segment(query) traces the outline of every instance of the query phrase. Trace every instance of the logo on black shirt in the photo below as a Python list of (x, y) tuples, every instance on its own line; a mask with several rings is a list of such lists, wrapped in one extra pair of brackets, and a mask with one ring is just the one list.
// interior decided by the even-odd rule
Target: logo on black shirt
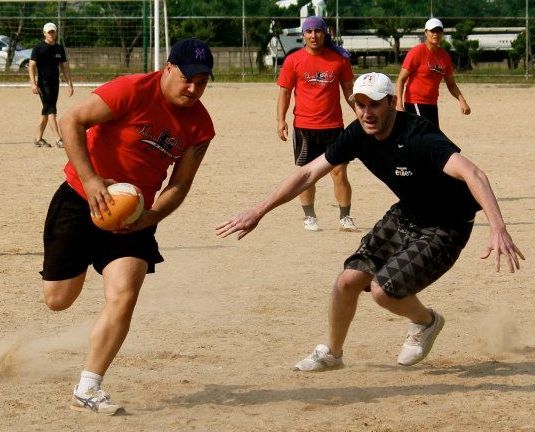
[(406, 167), (396, 167), (395, 174), (397, 176), (404, 177), (408, 177), (413, 175), (413, 172), (409, 169)]

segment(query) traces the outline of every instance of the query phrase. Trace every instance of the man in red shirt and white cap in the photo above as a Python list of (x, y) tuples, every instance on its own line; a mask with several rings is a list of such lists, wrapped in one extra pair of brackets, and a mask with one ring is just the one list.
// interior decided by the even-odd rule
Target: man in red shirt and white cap
[(411, 49), (406, 56), (399, 74), (396, 85), (397, 101), (397, 109), (401, 111), (406, 110), (428, 119), (439, 128), (438, 106), (439, 86), (443, 78), (451, 95), (458, 100), (462, 114), (469, 115), (471, 110), (455, 81), (453, 65), (449, 53), (440, 46), (443, 38), (443, 24), (438, 18), (430, 18), (425, 25), (425, 41)]

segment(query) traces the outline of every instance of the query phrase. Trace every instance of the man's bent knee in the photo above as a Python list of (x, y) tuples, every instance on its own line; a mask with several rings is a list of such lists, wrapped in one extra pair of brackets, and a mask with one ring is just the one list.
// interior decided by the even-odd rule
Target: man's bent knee
[(372, 282), (370, 286), (372, 296), (375, 302), (380, 306), (388, 309), (389, 305), (393, 302), (397, 301), (397, 299), (388, 295), (376, 282)]
[(48, 308), (54, 311), (59, 311), (64, 310), (70, 307), (76, 299), (80, 293), (85, 279), (85, 273), (83, 274), (71, 279), (59, 281), (44, 281), (43, 291), (44, 295), (44, 301)]
[(356, 270), (346, 269), (339, 275), (337, 279), (335, 284), (334, 289), (339, 292), (353, 292), (359, 294), (370, 284), (371, 276), (366, 273)]
[(44, 301), (46, 305), (50, 310), (55, 311), (61, 311), (66, 309), (71, 306), (75, 299), (68, 296), (63, 293), (59, 293), (54, 291), (46, 290), (45, 288), (44, 295)]

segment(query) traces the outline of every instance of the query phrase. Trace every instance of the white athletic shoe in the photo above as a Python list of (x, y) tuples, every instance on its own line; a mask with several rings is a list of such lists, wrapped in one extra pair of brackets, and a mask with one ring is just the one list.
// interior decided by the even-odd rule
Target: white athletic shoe
[(310, 216), (306, 216), (304, 220), (304, 229), (308, 231), (317, 231), (319, 230), (319, 226), (316, 218)]
[(93, 388), (89, 389), (84, 395), (77, 395), (77, 386), (75, 386), (71, 402), (70, 408), (74, 410), (87, 411), (85, 410), (93, 411), (100, 414), (110, 415), (114, 415), (121, 411), (124, 412), (124, 408), (119, 405), (112, 402), (110, 398), (110, 395), (101, 389), (97, 390)]
[(434, 317), (434, 322), (432, 326), (428, 327), (412, 323), (409, 327), (407, 336), (399, 354), (397, 360), (398, 364), (405, 366), (410, 366), (416, 364), (424, 359), (430, 351), (436, 338), (443, 327), (445, 322), (444, 318), (438, 313), (432, 310), (430, 310)]
[(331, 354), (329, 347), (323, 344), (318, 344), (315, 348), (311, 355), (310, 355), (296, 364), (293, 369), (297, 371), (312, 372), (322, 371), (332, 369), (338, 369), (344, 366), (342, 358), (342, 355), (338, 358)]
[(340, 226), (339, 230), (341, 231), (350, 232), (356, 232), (357, 228), (354, 223), (354, 218), (350, 216), (345, 216), (344, 218), (340, 219)]

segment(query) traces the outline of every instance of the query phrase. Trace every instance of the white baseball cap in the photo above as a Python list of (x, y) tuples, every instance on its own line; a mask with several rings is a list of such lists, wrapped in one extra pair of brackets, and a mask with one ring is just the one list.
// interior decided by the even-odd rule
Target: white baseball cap
[(57, 28), (55, 24), (51, 22), (44, 24), (43, 31), (44, 33), (48, 33), (48, 32), (53, 30), (53, 31), (57, 32)]
[(443, 25), (442, 23), (439, 19), (435, 18), (430, 18), (425, 24), (425, 30), (431, 30), (436, 28), (440, 28), (443, 29)]
[(395, 89), (393, 84), (389, 77), (381, 73), (371, 72), (359, 76), (353, 86), (353, 92), (349, 98), (352, 102), (357, 94), (363, 94), (373, 100), (378, 101), (389, 95), (395, 96)]

